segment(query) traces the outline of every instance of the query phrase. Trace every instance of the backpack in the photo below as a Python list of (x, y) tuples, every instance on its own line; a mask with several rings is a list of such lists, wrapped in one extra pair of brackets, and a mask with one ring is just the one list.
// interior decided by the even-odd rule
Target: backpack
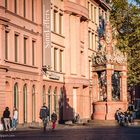
[(47, 107), (42, 107), (40, 110), (40, 119), (47, 118), (48, 115), (49, 117), (49, 111)]

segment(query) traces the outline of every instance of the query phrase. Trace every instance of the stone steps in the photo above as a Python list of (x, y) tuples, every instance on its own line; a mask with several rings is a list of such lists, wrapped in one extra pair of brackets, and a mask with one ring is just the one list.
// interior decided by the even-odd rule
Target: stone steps
[(85, 125), (93, 126), (91, 125), (96, 126), (118, 126), (119, 125), (117, 121), (115, 120), (92, 120), (88, 121), (89, 122)]
[[(91, 126), (119, 126), (118, 122), (115, 120), (89, 120), (87, 124), (86, 122), (86, 125)], [(129, 126), (140, 126), (140, 120), (139, 119), (135, 119), (133, 123), (128, 125)]]

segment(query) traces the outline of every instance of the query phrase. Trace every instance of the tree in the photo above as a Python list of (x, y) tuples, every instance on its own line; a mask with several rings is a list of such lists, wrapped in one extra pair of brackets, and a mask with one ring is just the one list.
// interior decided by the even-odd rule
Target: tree
[(128, 64), (128, 85), (129, 87), (133, 87), (136, 85), (140, 85), (140, 0), (132, 0), (129, 4), (127, 0), (112, 0), (112, 9), (110, 17), (110, 22), (111, 20), (112, 25), (117, 31), (117, 41), (118, 39), (117, 47), (124, 52), (128, 53), (127, 54)]

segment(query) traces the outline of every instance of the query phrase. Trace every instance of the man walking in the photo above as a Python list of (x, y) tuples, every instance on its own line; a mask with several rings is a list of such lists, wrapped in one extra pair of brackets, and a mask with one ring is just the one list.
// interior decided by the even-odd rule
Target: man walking
[(40, 119), (42, 120), (43, 124), (43, 130), (46, 131), (46, 127), (48, 123), (49, 119), (48, 120), (49, 116), (49, 110), (45, 103), (44, 103), (40, 110)]
[(10, 120), (10, 114), (9, 107), (6, 107), (3, 113), (3, 117), (4, 121), (5, 131), (9, 131), (7, 130), (11, 131)]

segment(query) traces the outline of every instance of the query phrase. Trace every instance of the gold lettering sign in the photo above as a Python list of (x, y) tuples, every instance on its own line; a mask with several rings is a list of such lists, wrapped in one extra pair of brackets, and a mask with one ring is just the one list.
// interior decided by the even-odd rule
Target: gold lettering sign
[(51, 64), (51, 23), (50, 25), (51, 19), (51, 5), (50, 0), (43, 0), (43, 4), (42, 2), (43, 6), (42, 5), (43, 9), (43, 65), (46, 66), (50, 66)]

